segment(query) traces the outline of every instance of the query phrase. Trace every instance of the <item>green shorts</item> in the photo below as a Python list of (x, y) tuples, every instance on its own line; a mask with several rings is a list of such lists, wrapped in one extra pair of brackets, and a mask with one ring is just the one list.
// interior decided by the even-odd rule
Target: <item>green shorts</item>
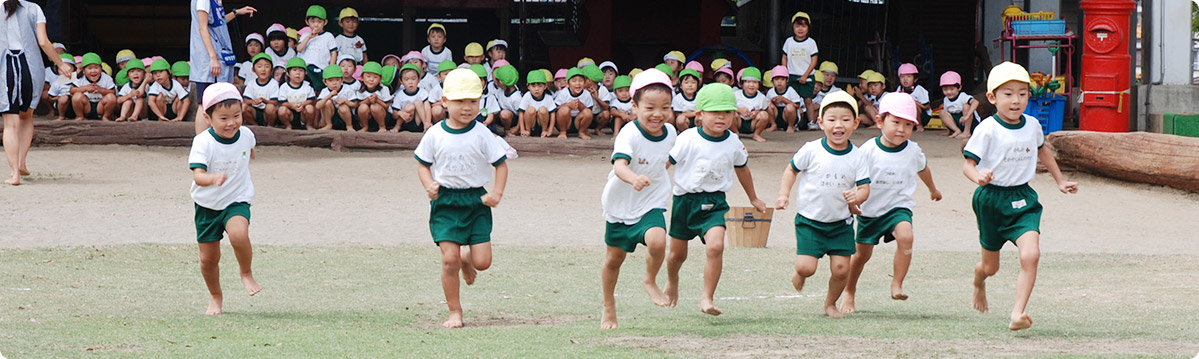
[(619, 223), (606, 222), (605, 239), (605, 243), (609, 246), (618, 247), (626, 252), (630, 253), (634, 252), (638, 244), (645, 244), (645, 233), (652, 228), (659, 227), (665, 229), (666, 227), (664, 216), (665, 209), (653, 209), (644, 215), (636, 224), (630, 225)]
[(856, 247), (854, 243), (854, 233), (852, 216), (845, 220), (833, 222), (822, 222), (809, 219), (797, 214), (795, 221), (796, 243), (796, 255), (808, 255), (819, 259), (825, 255), (836, 256), (850, 256), (856, 253)]
[(195, 204), (195, 222), (197, 234), (197, 242), (201, 243), (212, 242), (217, 242), (222, 239), (226, 224), (230, 219), (236, 216), (245, 217), (248, 222), (251, 216), (250, 204), (245, 202), (237, 202), (229, 205), (223, 210), (214, 210)]
[(810, 99), (814, 98), (815, 94), (814, 86), (815, 80), (814, 74), (810, 74), (806, 83), (801, 84), (798, 80), (801, 77), (797, 75), (789, 75), (788, 79), (790, 87), (796, 90), (799, 96), (806, 99)]
[(254, 124), (261, 126), (266, 126), (267, 124), (265, 118), (265, 109), (254, 108), (255, 114), (253, 121)]
[(990, 251), (999, 251), (1008, 242), (1015, 243), (1018, 238), (1024, 234), (1031, 231), (1040, 232), (1039, 225), (1043, 208), (1039, 202), (1037, 193), (1027, 184), (1010, 187), (990, 185), (977, 188), (973, 196), (972, 206), (976, 216), (979, 232), (980, 243), (983, 249)]
[(746, 133), (746, 134), (754, 132), (753, 123), (753, 117), (748, 119), (741, 119), (740, 125), (738, 129), (740, 133)]
[(483, 204), (481, 197), (488, 192), (483, 188), (456, 189), (440, 187), (437, 200), (430, 201), (431, 206), (429, 221), (430, 232), (434, 242), (450, 241), (462, 245), (471, 245), (489, 242), (492, 229), (492, 215), (490, 207)]
[(895, 240), (893, 233), (895, 228), (899, 223), (904, 222), (912, 223), (912, 211), (907, 208), (897, 207), (878, 217), (873, 217), (857, 216), (858, 225), (856, 242), (861, 244), (878, 245), (881, 237), (885, 244)]
[[(959, 113), (950, 113), (954, 121), (958, 126), (960, 130), (964, 131), (966, 128), (967, 122), (962, 120), (963, 114)], [(977, 121), (971, 121), (975, 123), (973, 123), (971, 128), (977, 127)], [(975, 116), (970, 116), (973, 117)]]
[(921, 126), (927, 126), (928, 124), (931, 120), (931, 115), (924, 111), (920, 111), (920, 120)]
[(725, 227), (725, 221), (724, 217), (730, 208), (726, 201), (724, 192), (701, 192), (674, 196), (671, 211), (671, 220), (669, 232), (670, 237), (682, 240), (691, 240), (698, 236), (702, 242), (706, 244), (704, 236), (712, 227)]
[(424, 132), (424, 126), (422, 122), (418, 119), (414, 117), (411, 121), (405, 122), (401, 124), (398, 124), (400, 130), (404, 131), (413, 132)]

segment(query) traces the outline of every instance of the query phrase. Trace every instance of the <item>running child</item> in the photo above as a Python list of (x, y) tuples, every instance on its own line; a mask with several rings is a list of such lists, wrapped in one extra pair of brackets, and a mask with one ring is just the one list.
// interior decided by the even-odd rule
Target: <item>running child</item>
[[(415, 151), (420, 181), (431, 201), (429, 225), (433, 240), (441, 250), (442, 263), (440, 276), (450, 316), (441, 326), (448, 328), (459, 328), (463, 326), (463, 312), (459, 295), (459, 271), (466, 285), (473, 285), (478, 271), (489, 269), (492, 260), (490, 243), (492, 227), (491, 208), (497, 206), (502, 198), (508, 177), (505, 150), (489, 131), (475, 122), (478, 101), (482, 95), (482, 84), (471, 70), (455, 69), (447, 75), (443, 102), (447, 106), (448, 118), (424, 134)], [(488, 166), (495, 168), (495, 182), (490, 193), (482, 187), (491, 179)]]
[(740, 77), (741, 85), (741, 91), (736, 92), (737, 112), (740, 120), (734, 122), (737, 133), (753, 131), (753, 141), (762, 142), (768, 141), (761, 134), (773, 121), (769, 112), (769, 101), (766, 96), (758, 91), (761, 83), (761, 71), (754, 66), (743, 69)]
[(689, 241), (698, 236), (706, 249), (703, 292), (700, 301), (700, 311), (710, 315), (719, 315), (723, 312), (714, 305), (714, 294), (722, 272), (725, 226), (724, 216), (729, 209), (725, 193), (733, 187), (734, 177), (740, 183), (752, 205), (760, 214), (766, 211), (765, 203), (757, 197), (748, 163), (748, 154), (742, 142), (729, 129), (736, 116), (736, 100), (731, 88), (722, 84), (709, 84), (699, 91), (697, 98), (698, 117), (704, 126), (687, 130), (680, 134), (670, 153), (670, 163), (677, 166), (675, 170), (670, 230), (670, 253), (667, 260), (668, 283), (665, 289), (668, 305), (674, 307), (678, 302), (679, 271), (687, 256)]
[(528, 73), (526, 81), (528, 90), (523, 97), (519, 113), (519, 121), (520, 133), (521, 137), (538, 136), (544, 138), (551, 137), (553, 116), (557, 108), (552, 97), (547, 91), (545, 72), (539, 71), (532, 71)]
[(254, 189), (249, 170), (249, 161), (254, 157), (255, 135), (248, 127), (242, 127), (242, 105), (241, 96), (234, 85), (227, 83), (215, 83), (205, 90), (201, 111), (211, 125), (209, 129), (195, 136), (188, 159), (189, 167), (193, 173), (193, 182), (190, 193), (195, 209), (195, 221), (200, 257), (201, 272), (210, 294), (210, 300), (206, 315), (222, 314), (223, 294), (220, 283), (219, 264), (221, 255), (220, 240), (227, 234), (238, 261), (242, 283), (249, 296), (257, 295), (262, 289), (253, 276), (251, 266), (253, 254), (248, 232)]
[(813, 71), (816, 67), (818, 59), (818, 48), (816, 42), (808, 36), (810, 28), (811, 20), (808, 14), (802, 11), (794, 14), (791, 19), (792, 27), (794, 36), (786, 39), (782, 47), (783, 52), (782, 65), (788, 67), (789, 83), (804, 100), (804, 106), (807, 110), (808, 126), (809, 130), (816, 129), (817, 107), (813, 105), (812, 100), (815, 94)]
[(414, 132), (424, 132), (432, 127), (430, 112), (430, 105), (428, 101), (428, 93), (419, 84), (421, 71), (417, 65), (407, 62), (400, 70), (401, 81), (403, 85), (400, 91), (394, 94), (390, 110), (397, 123), (391, 131), (396, 132), (402, 130)]
[(147, 102), (152, 115), (159, 121), (181, 122), (191, 104), (190, 94), (186, 86), (171, 77), (172, 70), (165, 59), (157, 59), (152, 62), (150, 69), (153, 80), (147, 91)]
[(960, 75), (953, 71), (948, 71), (940, 77), (940, 85), (944, 95), (943, 108), (939, 115), (940, 119), (950, 131), (948, 135), (952, 138), (969, 138), (972, 130), (980, 122), (976, 110), (979, 104), (971, 95), (961, 92), (962, 87)]
[(788, 86), (789, 77), (787, 68), (779, 64), (770, 71), (773, 89), (766, 91), (766, 95), (771, 104), (773, 104), (775, 112), (774, 121), (768, 129), (772, 131), (785, 126), (787, 133), (795, 133), (798, 116), (804, 103), (802, 96), (801, 98), (793, 87)]
[(87, 118), (110, 121), (113, 110), (116, 104), (116, 87), (113, 78), (103, 72), (99, 55), (94, 53), (88, 53), (83, 55), (80, 62), (82, 69), (72, 83), (70, 91), (72, 107), (77, 121), (81, 121)]
[[(672, 119), (670, 79), (663, 72), (652, 70), (640, 75), (633, 83), (617, 88), (617, 93), (627, 93), (630, 85), (634, 87), (633, 105), (637, 114), (636, 119), (625, 125), (626, 129), (615, 136), (612, 158), (613, 168), (608, 177), (601, 200), (606, 223), (605, 232), (606, 253), (601, 270), (603, 298), (601, 329), (617, 329), (616, 303), (614, 293), (621, 267), (628, 253), (634, 252), (638, 244), (647, 246), (646, 274), (642, 282), (650, 298), (658, 306), (668, 305), (665, 295), (658, 286), (656, 278), (664, 260), (666, 245), (666, 225), (664, 213), (671, 194), (670, 178), (667, 169), (669, 165), (669, 152), (674, 145), (677, 135), (673, 128), (666, 126)], [(622, 76), (612, 80), (617, 87), (628, 77)]]
[(121, 87), (117, 94), (118, 95), (117, 102), (121, 108), (115, 122), (121, 122), (127, 120), (131, 122), (139, 121), (146, 118), (147, 111), (146, 106), (146, 97), (147, 81), (145, 81), (145, 71), (143, 63), (139, 60), (135, 61), (127, 61), (125, 70), (130, 81)]
[(914, 100), (909, 95), (901, 93), (886, 94), (881, 101), (881, 113), (877, 119), (881, 126), (881, 135), (869, 140), (861, 146), (861, 151), (871, 165), (870, 174), (870, 197), (861, 205), (861, 212), (857, 217), (856, 253), (851, 257), (850, 272), (841, 306), (841, 312), (847, 314), (856, 312), (855, 299), (857, 284), (865, 264), (870, 260), (874, 248), (882, 237), (884, 243), (894, 241), (897, 245), (893, 263), (893, 275), (891, 283), (891, 298), (895, 300), (906, 300), (909, 296), (903, 292), (902, 286), (912, 259), (913, 240), (912, 209), (916, 204), (912, 196), (916, 188), (915, 178), (919, 177), (930, 191), (930, 200), (939, 201), (943, 196), (935, 185), (924, 154), (916, 142), (908, 140), (919, 120)]
[(361, 86), (354, 99), (358, 103), (357, 114), (360, 127), (357, 132), (367, 132), (371, 123), (376, 124), (377, 131), (382, 132), (387, 130), (386, 122), (386, 116), (392, 97), (390, 90), (381, 84), (383, 69), (379, 63), (369, 60), (363, 67), (362, 71)]
[(613, 100), (610, 105), (610, 117), (614, 120), (613, 135), (614, 139), (619, 134), (619, 130), (627, 123), (638, 120), (634, 114), (634, 101), (630, 93), (630, 87), (633, 81), (630, 77), (622, 75), (613, 79), (612, 86), (614, 86)]
[(917, 127), (917, 132), (924, 132), (924, 126), (931, 118), (931, 109), (929, 105), (930, 100), (928, 91), (920, 85), (916, 84), (916, 76), (919, 72), (916, 66), (910, 63), (904, 63), (898, 69), (900, 84), (895, 92), (902, 92), (910, 94), (915, 100), (920, 111), (920, 122)]
[(318, 115), (315, 120), (314, 127), (324, 130), (343, 128), (348, 131), (353, 129), (353, 115), (352, 110), (357, 104), (353, 101), (356, 91), (346, 86), (343, 82), (344, 75), (340, 66), (336, 65), (328, 65), (322, 73), (325, 87), (317, 97), (316, 108)]
[(288, 61), (287, 68), (288, 82), (281, 84), (273, 99), (278, 103), (277, 110), (277, 120), (283, 124), (286, 129), (299, 128), (313, 129), (316, 122), (316, 112), (315, 105), (316, 93), (306, 80), (306, 71), (307, 65), (303, 58), (297, 57)]
[(791, 191), (799, 174), (804, 173), (799, 181), (795, 222), (797, 253), (792, 283), (796, 290), (802, 292), (806, 279), (816, 273), (819, 259), (826, 255), (830, 257), (830, 277), (824, 307), (825, 314), (832, 318), (842, 318), (842, 313), (837, 307), (837, 301), (846, 285), (850, 270), (851, 256), (855, 253), (853, 219), (851, 214), (870, 196), (870, 160), (850, 142), (850, 138), (858, 123), (856, 100), (843, 91), (830, 94), (820, 108), (820, 126), (826, 137), (805, 143), (797, 152), (783, 173), (779, 196), (776, 202), (776, 209), (785, 209), (789, 204)]
[(973, 307), (984, 314), (989, 310), (986, 297), (985, 280), (997, 272), (1000, 264), (1000, 251), (1007, 242), (1015, 243), (1019, 252), (1020, 269), (1016, 283), (1015, 301), (1010, 317), (1009, 330), (1019, 330), (1031, 327), (1033, 322), (1026, 309), (1036, 279), (1039, 256), (1040, 218), (1043, 211), (1037, 193), (1028, 183), (1035, 177), (1037, 159), (1044, 165), (1057, 184), (1059, 191), (1069, 194), (1078, 192), (1078, 184), (1068, 180), (1063, 176), (1051, 151), (1044, 147), (1044, 135), (1038, 119), (1024, 113), (1030, 93), (1030, 79), (1026, 68), (1014, 63), (1004, 61), (989, 72), (987, 100), (997, 107), (991, 121), (982, 121), (964, 147), (965, 164), (963, 170), (966, 177), (979, 186), (974, 193), (972, 204), (979, 228), (982, 259), (974, 268)]
[(587, 130), (593, 120), (593, 113), (592, 108), (595, 102), (590, 92), (584, 90), (587, 80), (581, 69), (577, 68), (572, 68), (567, 71), (568, 86), (564, 91), (560, 91), (555, 101), (558, 107), (556, 116), (559, 138), (565, 139), (569, 130), (577, 130), (580, 139), (588, 140), (592, 139)]
[(679, 132), (697, 125), (696, 119), (697, 115), (696, 97), (701, 85), (702, 74), (692, 69), (686, 69), (680, 72), (679, 79), (679, 91), (673, 96), (672, 103), (672, 109), (675, 115), (673, 124)]
[(251, 124), (261, 126), (274, 126), (277, 116), (277, 103), (274, 99), (274, 95), (278, 92), (279, 84), (271, 77), (273, 69), (273, 60), (269, 55), (260, 53), (252, 59), (254, 78), (246, 82), (243, 91), (243, 101), (246, 105), (243, 115), (243, 122), (248, 120)]

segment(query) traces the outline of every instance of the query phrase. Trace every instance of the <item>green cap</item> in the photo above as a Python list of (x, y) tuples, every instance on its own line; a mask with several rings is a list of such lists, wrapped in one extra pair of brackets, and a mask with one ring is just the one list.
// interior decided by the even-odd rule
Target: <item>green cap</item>
[(126, 62), (126, 67), (123, 71), (135, 69), (138, 69), (145, 70), (145, 65), (139, 60), (134, 59), (137, 61), (131, 60)]
[(182, 77), (189, 76), (190, 70), (190, 66), (187, 62), (183, 61), (176, 61), (171, 67), (171, 71), (174, 76), (178, 77)]
[(260, 54), (254, 56), (252, 59), (251, 64), (255, 64), (260, 60), (265, 60), (273, 64), (273, 60), (270, 56), (265, 53), (258, 53)]
[(631, 86), (632, 78), (626, 75), (617, 76), (614, 80), (613, 85), (613, 89), (627, 88)]
[(405, 70), (412, 70), (417, 72), (419, 78), (420, 74), (420, 70), (418, 66), (414, 64), (408, 63), (400, 67), (400, 71), (401, 75)]
[(170, 64), (164, 59), (155, 59), (152, 63), (150, 67), (150, 71), (153, 72), (155, 71), (170, 70)]
[(663, 72), (669, 76), (673, 77), (674, 75), (673, 69), (668, 65), (664, 63), (660, 63), (659, 65), (655, 66), (655, 68)]
[(733, 111), (737, 110), (736, 99), (732, 88), (727, 85), (720, 83), (713, 83), (704, 86), (697, 94), (696, 103), (698, 111), (712, 112), (729, 111)]
[(588, 64), (581, 69), (584, 75), (593, 81), (598, 82), (603, 81), (603, 73), (601, 69), (597, 66), (593, 64)]
[(746, 80), (753, 80), (761, 82), (761, 78), (762, 76), (761, 72), (758, 68), (750, 66), (742, 70), (741, 77), (739, 80), (743, 81)]
[(317, 17), (323, 19), (327, 19), (327, 13), (325, 8), (319, 5), (312, 5), (307, 9), (306, 17)]
[(530, 71), (527, 75), (526, 83), (529, 84), (542, 83), (546, 83), (547, 81), (545, 74), (545, 72), (538, 70)]
[(74, 56), (69, 53), (65, 53), (64, 51), (64, 53), (60, 55), (60, 58), (64, 60), (69, 60), (68, 64), (69, 63), (74, 64)]
[(385, 86), (390, 86), (395, 78), (396, 74), (396, 67), (393, 65), (389, 65), (387, 66), (383, 66), (381, 70), (382, 74), (382, 79), (381, 83)]
[(382, 66), (378, 62), (372, 61), (368, 61), (363, 65), (362, 70), (362, 74), (371, 73), (382, 76)]
[[(114, 81), (115, 85), (119, 87), (124, 85), (130, 82), (130, 80), (127, 75), (127, 71), (131, 68), (128, 67), (119, 71), (114, 77)], [(132, 63), (137, 61), (131, 61)]]
[(438, 73), (452, 70), (457, 68), (457, 65), (451, 61), (447, 60), (448, 61), (443, 61), (439, 63), (437, 70)]
[(286, 68), (289, 69), (297, 67), (302, 68), (307, 68), (307, 63), (303, 59), (297, 56), (292, 58), (288, 60), (286, 64)]
[(496, 80), (506, 86), (512, 86), (516, 84), (519, 78), (519, 72), (513, 65), (505, 65), (495, 69), (493, 76)]
[(100, 56), (94, 52), (90, 52), (83, 55), (80, 67), (85, 67), (91, 65), (101, 65), (102, 61)]
[(698, 81), (701, 77), (701, 76), (696, 70), (690, 69), (685, 69), (681, 71), (680, 70), (679, 77), (680, 79), (684, 77), (685, 76), (692, 76)]
[(476, 73), (480, 78), (485, 78), (487, 75), (485, 67), (481, 64), (475, 64), (470, 66), (470, 69)]
[(334, 64), (330, 65), (323, 69), (322, 74), (323, 79), (341, 78), (345, 75), (339, 65)]
[(569, 80), (576, 76), (584, 76), (583, 71), (576, 67), (574, 68), (570, 68), (567, 73), (566, 78), (568, 80)]

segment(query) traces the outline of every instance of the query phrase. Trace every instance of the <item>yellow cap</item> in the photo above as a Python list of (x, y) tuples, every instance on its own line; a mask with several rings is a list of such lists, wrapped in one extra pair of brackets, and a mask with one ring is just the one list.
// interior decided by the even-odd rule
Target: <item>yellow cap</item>
[(858, 77), (858, 78), (863, 79), (869, 79), (869, 75), (875, 71), (868, 69), (866, 70), (864, 70)]
[(131, 60), (136, 59), (134, 52), (128, 49), (124, 49), (119, 51), (116, 56), (116, 59), (118, 63)]
[(632, 78), (644, 71), (643, 70), (639, 68), (634, 68), (629, 72), (629, 76)]
[(473, 71), (469, 69), (456, 69), (449, 72), (444, 81), (444, 97), (448, 100), (477, 99), (481, 97), (483, 89), (478, 75)]
[(852, 109), (855, 117), (858, 113), (857, 101), (847, 91), (838, 91), (827, 94), (822, 100), (820, 107), (820, 115), (822, 118), (827, 107), (835, 103), (843, 102), (848, 104)]
[(717, 70), (729, 64), (729, 60), (723, 58), (720, 58), (713, 60), (710, 66), (713, 71)]
[(106, 63), (102, 63), (101, 65), (104, 73), (109, 75), (110, 77), (112, 74), (112, 69), (110, 65)]
[(684, 54), (680, 51), (674, 50), (676, 51), (671, 51), (667, 53), (664, 57), (663, 61), (670, 59), (676, 60), (677, 61), (682, 62), (686, 60), (686, 55)]
[(596, 65), (595, 61), (591, 58), (587, 57), (584, 57), (579, 60), (576, 62), (577, 67), (581, 68), (589, 64), (592, 65)]
[(867, 75), (867, 82), (870, 83), (877, 82), (886, 84), (885, 83), (885, 78), (882, 74), (877, 72), (871, 71), (871, 73)]
[(484, 54), (483, 46), (476, 42), (470, 42), (465, 48), (464, 52), (464, 56), (483, 56)]
[(358, 18), (359, 16), (358, 12), (353, 8), (351, 7), (346, 7), (341, 10), (339, 14), (339, 20), (342, 19), (349, 17)]
[(298, 32), (296, 29), (292, 28), (286, 28), (286, 32), (287, 36), (293, 39), (298, 41), (299, 37), (298, 36)]
[(813, 74), (815, 81), (823, 83), (825, 78), (824, 75), (823, 71), (814, 71)]
[(1027, 84), (1031, 83), (1028, 71), (1022, 66), (1012, 62), (1006, 61), (993, 67), (989, 74), (987, 81), (987, 85), (988, 93), (992, 93), (997, 88), (1007, 82), (1012, 81), (1019, 81)]
[(442, 24), (438, 23), (432, 23), (427, 29), (426, 34), (430, 33), (433, 29), (440, 29), (443, 33), (447, 33), (445, 28)]
[(837, 75), (838, 71), (838, 66), (834, 62), (830, 61), (823, 61), (818, 68), (822, 72), (831, 72)]
[(791, 19), (791, 22), (794, 23), (798, 18), (802, 18), (806, 19), (809, 23), (810, 25), (811, 21), (811, 20), (808, 14), (805, 12), (799, 11), (801, 12), (796, 12)]

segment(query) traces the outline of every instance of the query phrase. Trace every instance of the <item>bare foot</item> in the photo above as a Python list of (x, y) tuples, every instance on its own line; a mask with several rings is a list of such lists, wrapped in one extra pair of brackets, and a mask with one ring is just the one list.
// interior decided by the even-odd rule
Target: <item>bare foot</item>
[(82, 122), (80, 121), (85, 121), (85, 118), (83, 117), (77, 117), (73, 120), (77, 121)]
[(249, 296), (253, 296), (257, 294), (262, 291), (262, 287), (255, 280), (252, 275), (246, 274), (248, 275), (242, 275), (241, 279), (246, 290)]
[(477, 272), (473, 265), (465, 264), (461, 267), (462, 276), (463, 280), (468, 286), (473, 284), (477, 276)]
[(615, 308), (608, 308), (605, 306), (602, 313), (601, 325), (601, 329), (606, 330), (617, 329), (617, 319), (616, 315)]
[(1023, 313), (1018, 316), (1013, 316), (1009, 324), (1009, 329), (1013, 331), (1021, 330), (1029, 328), (1032, 326), (1033, 322), (1032, 318), (1026, 313)]
[(579, 138), (583, 140), (591, 140), (592, 138), (592, 136), (587, 133), (585, 132), (587, 131), (580, 131), (578, 134)]
[(211, 296), (209, 305), (206, 312), (206, 315), (218, 315), (222, 313), (222, 297), (219, 295)]
[(643, 284), (645, 288), (647, 293), (654, 304), (658, 306), (663, 307), (667, 306), (669, 302), (665, 295), (655, 282), (651, 281), (644, 281)]
[(463, 326), (462, 311), (450, 311), (449, 318), (445, 322), (441, 323), (444, 328), (462, 328)]
[(677, 304), (679, 295), (678, 294), (678, 288), (673, 284), (668, 282), (665, 288), (664, 293), (666, 301), (666, 307), (675, 307)]
[(798, 273), (794, 273), (792, 279), (792, 283), (797, 292), (802, 292), (806, 278), (802, 277)]
[(975, 309), (982, 313), (988, 312), (988, 305), (986, 295), (985, 287), (985, 283), (983, 284), (975, 284), (973, 294), (973, 305)]
[(897, 286), (893, 286), (891, 289), (891, 298), (894, 300), (906, 300), (908, 299), (908, 295), (904, 293), (903, 294), (902, 288)]
[(722, 314), (722, 311), (716, 307), (714, 305), (711, 300), (703, 299), (705, 300), (701, 300), (700, 307), (700, 311), (703, 313), (715, 316), (718, 316)]
[(125, 120), (125, 118), (123, 117), (118, 117), (113, 120), (115, 122), (124, 122)]
[(18, 175), (15, 175), (9, 179), (4, 181), (4, 183), (13, 186), (18, 186), (21, 184), (20, 179)]
[(64, 117), (57, 117), (56, 116), (55, 121), (63, 121), (67, 119)]
[(846, 314), (851, 314), (856, 312), (854, 296), (847, 294), (843, 294), (843, 299), (841, 303), (841, 307), (840, 312)]
[(763, 143), (767, 141), (765, 138), (760, 135), (756, 134), (755, 133), (752, 137), (754, 141), (756, 141), (760, 143)]
[(21, 176), (27, 176), (31, 175), (31, 172), (27, 169), (23, 168), (18, 170), (18, 174)]
[(565, 132), (560, 132), (560, 134), (558, 136), (559, 139), (567, 139), (567, 136)]
[(356, 130), (356, 132), (363, 133), (367, 132), (367, 127), (363, 127), (363, 128)]
[(838, 319), (843, 318), (843, 314), (840, 310), (839, 311), (835, 305), (825, 306), (826, 315), (831, 318)]
[(791, 134), (795, 132), (795, 131), (794, 127), (791, 127), (789, 126), (786, 131), (786, 133)]

